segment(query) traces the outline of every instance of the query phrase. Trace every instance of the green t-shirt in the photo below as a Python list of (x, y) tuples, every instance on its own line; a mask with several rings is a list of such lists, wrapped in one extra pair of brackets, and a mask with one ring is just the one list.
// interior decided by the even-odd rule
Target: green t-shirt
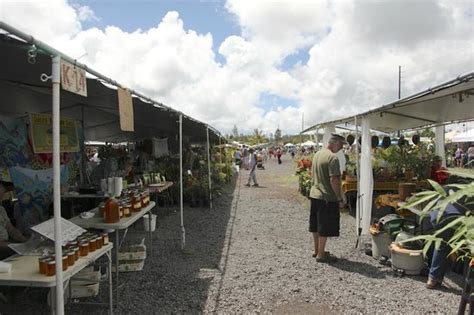
[(330, 184), (330, 176), (341, 176), (339, 161), (337, 156), (328, 149), (326, 148), (317, 152), (314, 156), (312, 164), (312, 186), (310, 192), (310, 198), (323, 200), (328, 201), (337, 202), (338, 200), (336, 195)]

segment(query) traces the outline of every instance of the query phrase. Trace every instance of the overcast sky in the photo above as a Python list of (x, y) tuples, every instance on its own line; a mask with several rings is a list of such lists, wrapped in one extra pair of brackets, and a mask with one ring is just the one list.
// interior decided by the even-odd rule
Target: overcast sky
[(30, 34), (75, 58), (104, 74), (163, 103), (210, 124), (224, 133), (230, 133), (235, 124), (244, 133), (258, 127), (268, 134), (280, 127), (284, 134), (300, 132), (303, 112), (305, 127), (331, 119), (340, 118), (385, 104), (396, 99), (398, 94), (398, 66), (402, 65), (402, 97), (430, 87), (474, 70), (474, 0), (366, 0), (348, 1), (290, 0), (102, 0), (76, 1), (54, 0), (0, 0), (0, 19)]

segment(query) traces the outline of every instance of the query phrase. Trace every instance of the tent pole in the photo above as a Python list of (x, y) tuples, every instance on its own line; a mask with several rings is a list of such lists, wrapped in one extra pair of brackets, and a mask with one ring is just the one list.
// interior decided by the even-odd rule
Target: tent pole
[(60, 315), (64, 314), (64, 306), (62, 262), (62, 242), (61, 219), (60, 181), (60, 62), (61, 58), (55, 55), (52, 59), (52, 105), (53, 149), (53, 195), (54, 217), (55, 256), (56, 280), (56, 292), (55, 296), (56, 300), (56, 312)]
[(357, 182), (356, 203), (356, 227), (357, 239), (355, 247), (357, 248), (358, 246), (360, 236), (362, 232), (361, 224), (360, 219), (361, 219), (360, 212), (360, 189), (359, 191), (360, 183), (360, 170), (359, 151), (358, 136), (359, 138), (358, 123), (357, 116), (355, 116), (354, 120), (356, 136), (355, 134), (356, 161), (356, 174)]
[(220, 158), (220, 163), (222, 163), (222, 146), (221, 137), (219, 134), (219, 142)]
[(207, 132), (207, 142), (208, 168), (208, 179), (209, 195), (209, 199), (210, 203), (209, 204), (211, 209), (213, 208), (212, 204), (212, 200), (211, 181), (211, 162), (210, 147), (209, 132), (209, 128), (208, 126), (206, 130)]
[(180, 114), (179, 117), (179, 129), (180, 157), (180, 220), (182, 236), (181, 248), (184, 249), (185, 245), (185, 230), (184, 226), (183, 207), (183, 142), (182, 121), (182, 114)]

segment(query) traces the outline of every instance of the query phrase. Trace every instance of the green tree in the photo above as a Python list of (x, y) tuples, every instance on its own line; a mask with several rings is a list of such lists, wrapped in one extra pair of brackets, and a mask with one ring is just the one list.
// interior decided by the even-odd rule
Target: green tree
[(427, 137), (431, 139), (432, 139), (436, 136), (435, 135), (434, 131), (430, 128), (425, 128), (425, 129), (421, 131), (420, 136), (421, 137)]
[(266, 142), (266, 139), (262, 131), (257, 128), (255, 130), (254, 128), (253, 134), (251, 138), (251, 142), (254, 144), (257, 144)]
[(277, 128), (274, 134), (274, 138), (276, 143), (280, 143), (282, 139), (282, 134), (280, 129), (278, 128)]

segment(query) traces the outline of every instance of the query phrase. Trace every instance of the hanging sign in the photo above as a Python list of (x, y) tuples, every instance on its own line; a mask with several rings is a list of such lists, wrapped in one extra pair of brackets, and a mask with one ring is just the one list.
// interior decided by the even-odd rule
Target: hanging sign
[(82, 69), (71, 64), (61, 59), (61, 85), (64, 90), (77, 94), (87, 97), (87, 87), (86, 72)]
[(120, 127), (122, 131), (134, 131), (134, 121), (133, 102), (131, 94), (129, 90), (125, 89), (119, 87), (117, 91), (118, 95), (118, 99), (120, 119)]
[[(48, 114), (40, 114), (30, 113), (30, 125), (32, 144), (34, 153), (50, 153), (53, 151), (52, 134), (52, 116)], [(68, 118), (60, 118), (60, 152), (78, 152), (80, 148), (76, 122), (72, 119)]]

